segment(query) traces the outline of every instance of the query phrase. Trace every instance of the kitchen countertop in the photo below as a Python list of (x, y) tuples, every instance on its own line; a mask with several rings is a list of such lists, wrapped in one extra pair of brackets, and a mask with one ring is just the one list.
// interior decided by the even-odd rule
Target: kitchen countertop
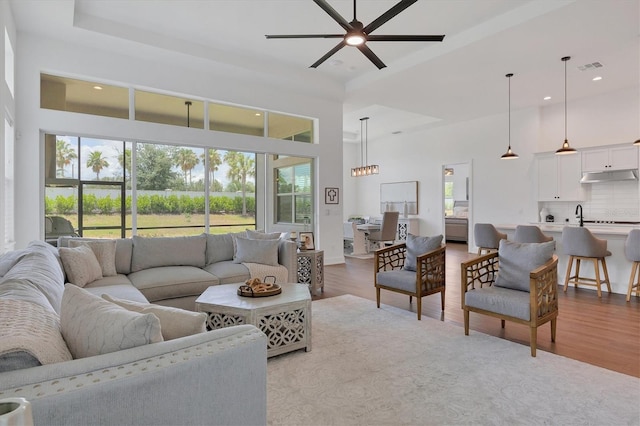
[[(640, 229), (640, 225), (609, 224), (601, 223), (588, 223), (583, 225), (595, 235), (599, 235), (622, 236), (626, 237), (632, 229)], [(576, 223), (567, 224), (559, 222), (534, 222), (528, 224), (539, 226), (542, 232), (555, 233), (561, 233), (563, 228), (566, 226), (578, 227)], [(512, 231), (516, 229), (517, 224), (499, 224), (495, 227), (499, 230), (507, 230)]]

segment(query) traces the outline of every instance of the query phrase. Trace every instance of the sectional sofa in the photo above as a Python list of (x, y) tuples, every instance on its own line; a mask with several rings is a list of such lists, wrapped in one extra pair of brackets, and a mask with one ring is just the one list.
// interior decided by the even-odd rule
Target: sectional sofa
[[(21, 396), (31, 401), (35, 424), (46, 425), (102, 424), (109, 425), (138, 424), (266, 424), (266, 336), (250, 324), (163, 340), (158, 333), (160, 323), (141, 324), (143, 334), (159, 335), (138, 346), (126, 338), (116, 341), (124, 348), (82, 358), (72, 355), (72, 340), (79, 340), (81, 345), (95, 345), (96, 334), (103, 335), (100, 319), (84, 319), (83, 315), (91, 315), (92, 306), (74, 302), (73, 294), (97, 304), (109, 304), (105, 298), (185, 312), (174, 307), (194, 308), (193, 300), (210, 285), (242, 281), (257, 272), (274, 271), (292, 282), (296, 275), (295, 243), (281, 239), (274, 242), (247, 242), (245, 238), (205, 234), (198, 237), (121, 239), (113, 242), (114, 253), (79, 239), (60, 239), (58, 248), (41, 241), (32, 241), (27, 248), (0, 256), (0, 399)], [(89, 249), (92, 253), (102, 276), (93, 280), (82, 258), (79, 267), (69, 260)], [(275, 243), (278, 262), (254, 268), (251, 261), (272, 261)], [(153, 315), (136, 313), (135, 321), (157, 321)], [(86, 326), (95, 328), (84, 336), (75, 330)], [(99, 263), (110, 256), (114, 256), (106, 269)], [(74, 281), (84, 284), (83, 288), (69, 283)]]

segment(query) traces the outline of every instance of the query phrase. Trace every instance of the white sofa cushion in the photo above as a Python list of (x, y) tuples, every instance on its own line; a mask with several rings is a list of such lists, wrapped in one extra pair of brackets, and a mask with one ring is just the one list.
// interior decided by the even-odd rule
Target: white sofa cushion
[(82, 288), (87, 284), (98, 279), (102, 278), (102, 269), (93, 251), (90, 247), (82, 245), (74, 248), (66, 247), (61, 247), (59, 250), (66, 274), (68, 282), (72, 283)]
[(165, 341), (200, 333), (206, 331), (206, 322), (207, 314), (203, 312), (194, 312), (172, 307), (146, 303), (142, 303), (116, 298), (104, 293), (102, 298), (130, 311), (146, 314), (149, 313), (156, 315), (160, 321), (162, 334)]
[(129, 348), (163, 341), (159, 319), (154, 314), (142, 314), (129, 311), (92, 294), (81, 288), (67, 283), (63, 295), (60, 319), (62, 334), (74, 359), (109, 353)]
[(207, 237), (205, 233), (197, 236), (179, 237), (156, 237), (150, 238), (133, 236), (133, 249), (131, 265), (131, 272), (135, 272), (151, 268), (165, 266), (192, 266), (201, 268), (205, 266), (206, 260), (206, 253)]
[(116, 240), (104, 240), (100, 241), (96, 240), (91, 241), (83, 240), (77, 240), (73, 239), (69, 241), (69, 247), (72, 248), (78, 247), (84, 245), (88, 246), (93, 252), (100, 265), (103, 277), (113, 276), (117, 275), (115, 262), (116, 256)]

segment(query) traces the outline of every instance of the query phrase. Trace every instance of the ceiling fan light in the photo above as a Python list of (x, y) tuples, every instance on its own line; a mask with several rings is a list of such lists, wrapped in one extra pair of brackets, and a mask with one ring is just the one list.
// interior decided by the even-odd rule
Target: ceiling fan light
[(351, 32), (353, 33), (348, 33), (345, 38), (345, 41), (348, 45), (355, 46), (363, 45), (366, 40), (364, 36), (364, 35), (359, 32)]

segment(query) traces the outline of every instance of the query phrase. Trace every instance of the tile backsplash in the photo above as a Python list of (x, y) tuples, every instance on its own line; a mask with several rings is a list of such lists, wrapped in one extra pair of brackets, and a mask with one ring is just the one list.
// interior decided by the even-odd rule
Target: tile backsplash
[(585, 200), (581, 202), (539, 202), (539, 209), (546, 207), (550, 214), (554, 216), (556, 222), (564, 222), (566, 218), (571, 222), (575, 222), (575, 212), (577, 204), (581, 204), (583, 208), (583, 217), (587, 220), (626, 221), (640, 221), (640, 193), (638, 181), (614, 181), (585, 185)]

